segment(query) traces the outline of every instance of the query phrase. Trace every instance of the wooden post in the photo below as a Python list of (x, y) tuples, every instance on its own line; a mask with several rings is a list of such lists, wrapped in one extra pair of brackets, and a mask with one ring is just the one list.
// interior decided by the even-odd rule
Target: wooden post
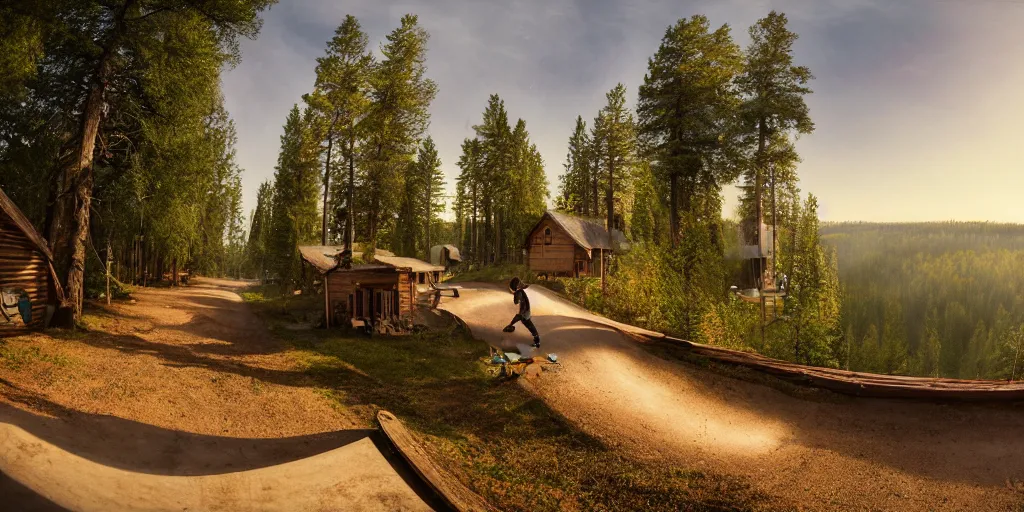
[(329, 274), (325, 272), (324, 277), (324, 284), (325, 306), (325, 322), (326, 328), (330, 328), (330, 312), (329, 289)]

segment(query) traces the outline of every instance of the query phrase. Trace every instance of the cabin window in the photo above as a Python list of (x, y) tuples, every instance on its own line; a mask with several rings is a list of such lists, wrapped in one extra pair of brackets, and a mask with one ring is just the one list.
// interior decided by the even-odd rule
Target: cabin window
[(545, 228), (544, 233), (544, 245), (551, 245), (552, 243), (551, 229), (549, 228)]
[(425, 273), (419, 273), (417, 274), (418, 284), (425, 284)]

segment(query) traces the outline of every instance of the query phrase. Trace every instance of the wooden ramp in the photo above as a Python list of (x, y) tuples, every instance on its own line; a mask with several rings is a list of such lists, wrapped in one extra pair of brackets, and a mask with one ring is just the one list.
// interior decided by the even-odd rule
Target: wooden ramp
[(481, 497), (468, 488), (446, 470), (436, 465), (417, 440), (393, 414), (387, 411), (381, 410), (377, 417), (383, 431), (397, 450), (413, 469), (452, 509), (458, 512), (498, 512), (491, 506)]

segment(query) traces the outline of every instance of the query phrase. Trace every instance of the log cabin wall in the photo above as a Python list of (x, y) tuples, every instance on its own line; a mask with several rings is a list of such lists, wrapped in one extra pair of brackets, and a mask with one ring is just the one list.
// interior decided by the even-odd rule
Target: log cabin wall
[(410, 274), (402, 271), (399, 275), (399, 316), (403, 319), (412, 319), (414, 300), (416, 292), (415, 287), (415, 282), (410, 278)]
[[(347, 325), (349, 320), (356, 316), (367, 316), (372, 300), (374, 310), (387, 316), (396, 316), (402, 319), (411, 319), (415, 285), (406, 272), (401, 272), (395, 269), (379, 270), (337, 270), (329, 273), (327, 277), (328, 309), (331, 315), (330, 325)], [(397, 312), (392, 308), (387, 297), (381, 296), (378, 303), (377, 291), (384, 292), (398, 291)], [(354, 304), (358, 300), (362, 304)], [(349, 307), (352, 300), (353, 306)]]
[(544, 219), (534, 230), (530, 235), (528, 249), (528, 265), (533, 272), (573, 275), (577, 249), (577, 244), (559, 225), (550, 219)]
[(27, 326), (19, 320), (14, 324), (4, 322), (0, 316), (0, 333), (40, 328), (44, 325), (47, 304), (51, 302), (51, 296), (48, 261), (44, 255), (28, 237), (17, 227), (9, 216), (0, 211), (0, 289), (25, 290), (32, 305), (31, 323)]

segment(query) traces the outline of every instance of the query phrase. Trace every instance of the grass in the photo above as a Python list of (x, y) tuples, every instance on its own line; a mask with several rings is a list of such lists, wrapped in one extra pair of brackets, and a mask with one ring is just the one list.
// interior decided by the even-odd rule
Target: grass
[[(487, 355), (487, 346), (458, 329), (387, 338), (344, 335), (343, 331), (293, 331), (272, 324), (273, 333), (293, 345), (294, 354), (323, 397), (370, 422), (379, 408), (389, 409), (420, 434), (438, 461), (458, 475), (467, 485), (501, 510), (653, 510), (770, 510), (770, 500), (737, 478), (635, 460), (580, 431), (520, 385), (491, 377), (481, 358)], [(251, 305), (257, 310), (278, 308), (277, 298), (263, 295)]]
[(0, 362), (8, 369), (16, 371), (30, 364), (37, 362), (45, 362), (60, 367), (64, 367), (70, 365), (71, 361), (69, 357), (59, 354), (53, 354), (42, 351), (40, 347), (36, 346), (13, 346), (5, 342), (0, 342)]

